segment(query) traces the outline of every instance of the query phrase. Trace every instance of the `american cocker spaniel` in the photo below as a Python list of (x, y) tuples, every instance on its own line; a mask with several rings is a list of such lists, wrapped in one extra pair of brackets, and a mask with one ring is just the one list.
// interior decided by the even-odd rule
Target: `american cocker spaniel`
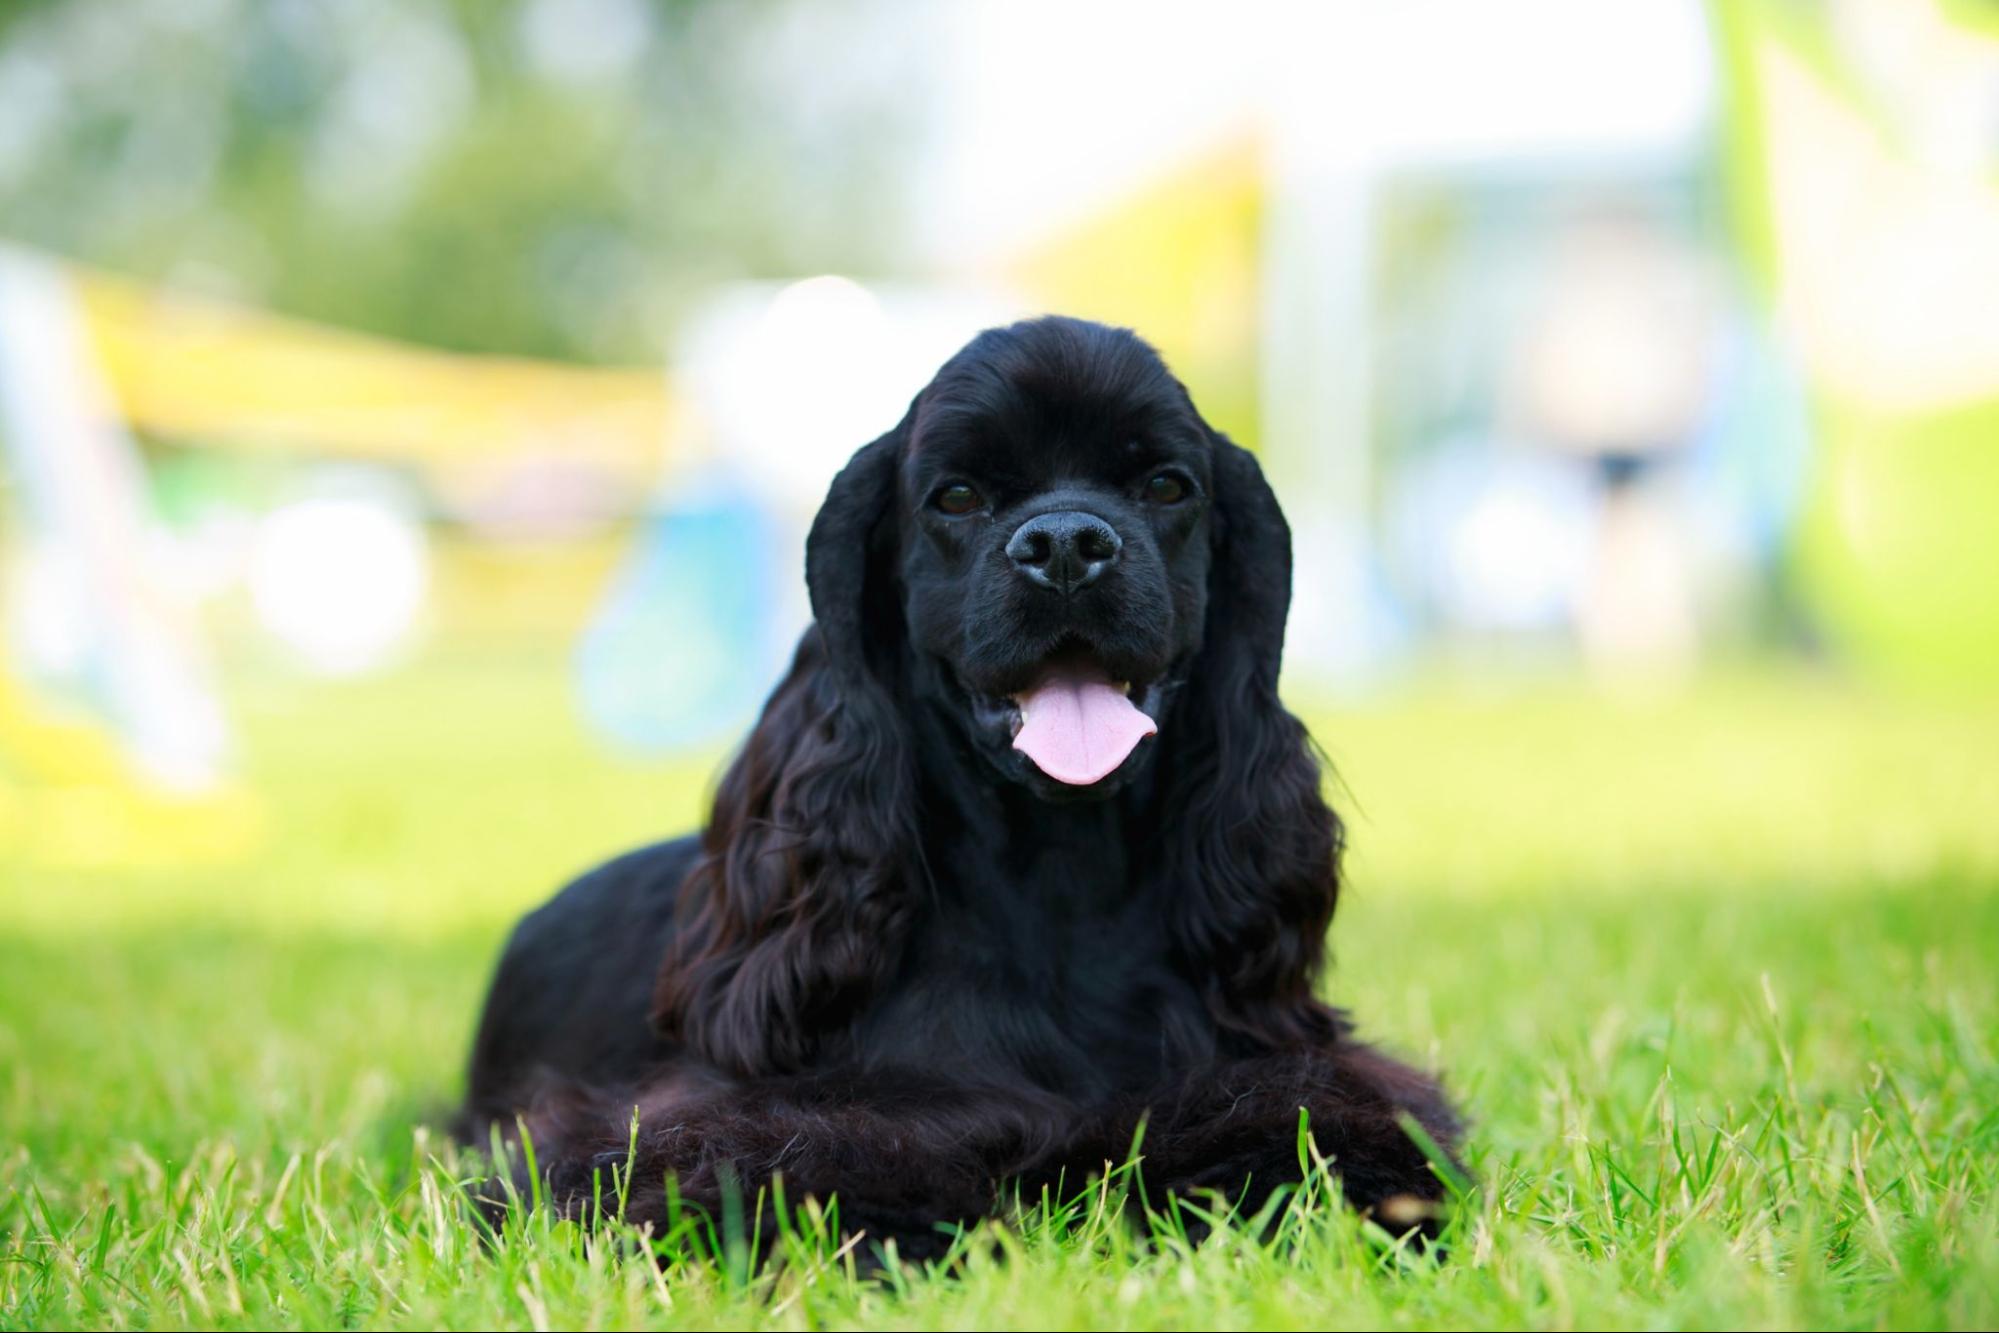
[(1315, 990), (1338, 889), (1343, 826), (1325, 800), (1315, 747), (1276, 691), (1292, 579), (1289, 528), (1254, 458), (1209, 427), (1156, 353), (1132, 333), (1064, 317), (985, 331), (945, 364), (892, 430), (860, 450), (834, 481), (807, 541), (806, 573), (815, 621), (719, 787), (703, 833), (634, 851), (585, 875), (519, 924), (501, 958), (471, 1057), (467, 1123), (529, 1133), (545, 1199), (574, 1212), (628, 1178), (627, 1219), (663, 1219), (671, 1196), (712, 1209), (731, 1188), (747, 1199), (780, 1175), (788, 1198), (837, 1198), (841, 1225), (914, 1254), (935, 1253), (945, 1226), (988, 1214), (1020, 1188), (1082, 1183), (1128, 1153), (1144, 1121), (1136, 1169), (1149, 1198), (1209, 1191), (1249, 1207), (1300, 1175), (1300, 1109), (1352, 1202), (1397, 1231), (1431, 1229), (1445, 1186), (1408, 1124), (1451, 1153), (1459, 1122), (1435, 1081), (1362, 1044)]

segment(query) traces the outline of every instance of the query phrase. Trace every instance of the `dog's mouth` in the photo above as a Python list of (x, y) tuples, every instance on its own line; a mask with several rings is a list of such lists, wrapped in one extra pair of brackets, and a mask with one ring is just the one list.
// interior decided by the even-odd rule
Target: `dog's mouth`
[(1013, 748), (1022, 753), (1046, 776), (1070, 786), (1092, 786), (1120, 768), (1144, 739), (1157, 733), (1157, 723), (1131, 701), (1132, 682), (1113, 680), (1092, 662), (1053, 664), (1031, 688), (1011, 696), (1019, 722), (1013, 731)]
[(979, 712), (1004, 729), (1013, 750), (1025, 757), (1041, 775), (1069, 788), (1094, 787), (1124, 766), (1141, 743), (1158, 732), (1156, 716), (1161, 696), (1158, 681), (1120, 676), (1094, 654), (1072, 643), (1051, 654), (1023, 676), (1024, 683), (1003, 693), (979, 695)]

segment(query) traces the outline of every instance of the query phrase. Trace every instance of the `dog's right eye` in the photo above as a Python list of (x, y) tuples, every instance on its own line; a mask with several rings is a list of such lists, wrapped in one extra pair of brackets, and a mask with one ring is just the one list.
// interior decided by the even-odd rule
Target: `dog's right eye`
[(933, 503), (941, 512), (955, 516), (969, 514), (982, 507), (984, 503), (983, 497), (972, 487), (962, 483), (946, 486), (936, 494)]

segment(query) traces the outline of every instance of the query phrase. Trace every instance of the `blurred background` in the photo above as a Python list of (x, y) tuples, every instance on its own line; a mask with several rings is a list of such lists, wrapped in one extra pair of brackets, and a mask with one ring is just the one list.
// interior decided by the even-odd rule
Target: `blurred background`
[[(1687, 842), (1657, 797), (1697, 805), (1709, 864), (1795, 876), (1830, 861), (1993, 863), (1994, 782), (1963, 719), (1999, 678), (1999, 11), (1976, 0), (1548, 0), (1380, 5), (724, 0), (9, 0), (0, 7), (0, 844), (12, 922), (185, 915), (410, 926), (502, 918), (614, 845), (684, 828), (804, 622), (801, 534), (838, 463), (893, 422), (940, 361), (980, 326), (1050, 310), (1132, 326), (1162, 349), (1212, 421), (1261, 454), (1297, 531), (1298, 575), (1286, 691), (1313, 716), (1397, 874), (1491, 876), (1479, 830), (1508, 829), (1521, 878), (1590, 861), (1655, 873)], [(1880, 787), (1907, 805), (1903, 822), (1834, 818)]]

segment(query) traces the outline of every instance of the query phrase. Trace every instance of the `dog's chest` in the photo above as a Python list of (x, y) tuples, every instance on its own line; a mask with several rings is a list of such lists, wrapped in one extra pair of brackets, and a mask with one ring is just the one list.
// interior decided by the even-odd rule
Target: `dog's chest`
[(917, 1070), (961, 1070), (983, 1079), (1030, 1085), (1085, 1100), (1148, 1088), (1173, 1069), (1199, 1062), (1211, 1052), (1213, 1039), (1198, 992), (1170, 965), (1165, 932), (1157, 914), (1136, 904), (1124, 911), (1012, 911), (968, 929), (962, 920), (928, 920), (916, 933), (897, 981), (863, 1019), (866, 1046), (890, 1063)]

